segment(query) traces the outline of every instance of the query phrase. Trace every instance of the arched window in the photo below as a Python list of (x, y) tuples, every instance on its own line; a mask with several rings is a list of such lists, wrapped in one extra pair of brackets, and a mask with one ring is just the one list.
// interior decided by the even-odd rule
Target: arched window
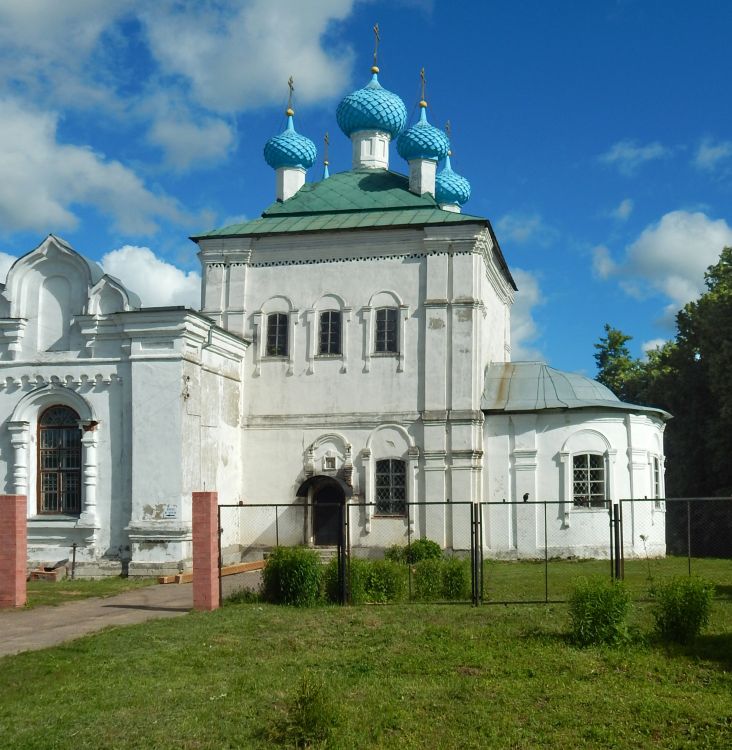
[(575, 506), (601, 508), (607, 507), (606, 483), (605, 474), (605, 459), (603, 455), (591, 453), (573, 455), (573, 502)]
[(79, 426), (79, 415), (72, 409), (66, 406), (57, 405), (44, 410), (38, 421), (38, 514), (61, 514), (78, 515), (81, 511), (81, 432)]
[(406, 463), (398, 459), (385, 459), (376, 461), (375, 485), (376, 515), (404, 516), (406, 512)]

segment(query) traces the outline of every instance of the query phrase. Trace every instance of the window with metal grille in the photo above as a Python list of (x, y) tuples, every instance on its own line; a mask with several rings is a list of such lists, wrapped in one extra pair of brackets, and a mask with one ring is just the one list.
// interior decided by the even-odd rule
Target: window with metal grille
[(319, 355), (339, 355), (342, 353), (341, 342), (341, 313), (338, 311), (325, 311), (320, 314), (320, 322)]
[(376, 310), (376, 325), (375, 352), (380, 353), (398, 353), (398, 331), (397, 327), (398, 319), (398, 308), (381, 308)]
[(69, 407), (57, 405), (47, 409), (40, 415), (38, 426), (38, 514), (61, 514), (78, 515), (81, 511), (81, 433), (78, 423), (79, 415)]
[(607, 507), (605, 472), (605, 463), (604, 456), (597, 454), (578, 454), (573, 457), (573, 501), (575, 506), (582, 507), (597, 507), (602, 508)]
[(288, 355), (288, 315), (283, 313), (274, 313), (267, 316), (267, 333), (266, 356), (281, 356), (283, 357)]
[(376, 508), (376, 515), (404, 516), (406, 511), (406, 462), (396, 459), (384, 459), (376, 462), (375, 486)]

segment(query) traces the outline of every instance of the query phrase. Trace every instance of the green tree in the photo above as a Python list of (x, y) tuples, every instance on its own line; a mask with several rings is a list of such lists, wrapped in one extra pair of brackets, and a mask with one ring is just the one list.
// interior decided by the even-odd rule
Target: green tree
[(604, 335), (595, 346), (598, 371), (597, 380), (610, 388), (624, 401), (659, 407), (673, 414), (665, 430), (665, 451), (667, 458), (666, 490), (669, 497), (697, 497), (707, 495), (732, 495), (732, 349), (732, 248), (725, 248), (716, 264), (708, 268), (705, 277), (707, 289), (696, 301), (688, 303), (676, 316), (676, 336), (659, 349), (649, 352), (645, 360), (633, 359), (626, 344), (632, 338), (606, 323)]
[(642, 368), (641, 363), (632, 357), (626, 343), (632, 339), (632, 337), (606, 323), (604, 327), (605, 335), (594, 346), (596, 350), (594, 357), (598, 368), (597, 380), (615, 393), (621, 400), (630, 401), (636, 391)]

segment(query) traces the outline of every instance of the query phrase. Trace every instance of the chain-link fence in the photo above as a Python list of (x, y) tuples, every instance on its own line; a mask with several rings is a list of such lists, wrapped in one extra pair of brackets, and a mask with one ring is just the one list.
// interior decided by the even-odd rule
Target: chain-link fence
[(422, 602), (508, 603), (566, 601), (578, 577), (598, 575), (623, 578), (635, 599), (647, 598), (654, 586), (677, 575), (698, 575), (714, 582), (718, 598), (732, 599), (732, 498), (619, 500), (604, 507), (589, 507), (561, 502), (441, 502), (407, 503), (386, 513), (383, 505), (359, 502), (240, 505), (220, 507), (221, 565), (265, 560), (279, 546), (305, 546), (317, 550), (325, 570), (326, 594), (331, 600), (355, 603)]

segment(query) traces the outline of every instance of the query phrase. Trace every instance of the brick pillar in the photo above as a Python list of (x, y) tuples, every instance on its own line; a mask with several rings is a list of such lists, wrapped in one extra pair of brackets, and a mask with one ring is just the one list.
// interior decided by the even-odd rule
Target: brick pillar
[(193, 568), (193, 605), (196, 610), (210, 611), (220, 607), (219, 584), (218, 549), (218, 492), (194, 492), (192, 496)]
[(0, 495), (0, 608), (9, 607), (21, 607), (25, 605), (27, 598), (26, 578), (27, 574), (27, 499), (25, 495)]

